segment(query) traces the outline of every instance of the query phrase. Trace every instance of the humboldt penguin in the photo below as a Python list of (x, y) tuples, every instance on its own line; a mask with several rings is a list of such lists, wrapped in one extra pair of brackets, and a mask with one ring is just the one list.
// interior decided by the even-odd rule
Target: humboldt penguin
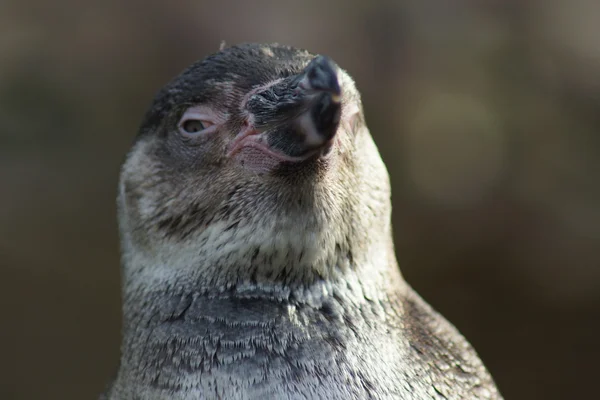
[(359, 93), (351, 77), (328, 57), (281, 45), (245, 44), (226, 48), (190, 66), (157, 93), (122, 168), (118, 192), (118, 213), (122, 250), (123, 326), (122, 353), (118, 374), (105, 395), (107, 399), (408, 399), (502, 399), (495, 385), (474, 349), (449, 322), (432, 309), (403, 279), (396, 260), (392, 238), (390, 187), (389, 176), (367, 127)]

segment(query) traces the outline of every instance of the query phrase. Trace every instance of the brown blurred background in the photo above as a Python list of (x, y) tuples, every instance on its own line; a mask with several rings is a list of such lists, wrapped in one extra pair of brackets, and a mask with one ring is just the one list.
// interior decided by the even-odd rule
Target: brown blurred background
[(119, 354), (120, 304), (118, 243), (114, 201), (119, 167), (144, 112), (157, 89), (192, 62), (218, 49), (220, 42), (277, 41), (329, 55), (353, 75), (363, 95), (367, 119), (392, 176), (397, 250), (405, 278), (464, 333), (478, 350), (507, 399), (580, 399), (597, 397), (600, 307), (600, 2), (545, 0), (298, 1), (291, 3), (226, 1), (208, 2), (34, 0), (29, 2), (6, 0), (0, 6), (0, 355), (0, 399), (94, 399), (116, 370)]

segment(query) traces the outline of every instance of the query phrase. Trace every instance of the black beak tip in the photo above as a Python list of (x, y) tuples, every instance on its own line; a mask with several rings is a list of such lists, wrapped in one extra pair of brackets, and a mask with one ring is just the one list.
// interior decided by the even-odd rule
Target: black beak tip
[(338, 72), (339, 68), (336, 63), (327, 56), (319, 55), (314, 58), (309, 64), (306, 69), (306, 74), (309, 83), (312, 89), (331, 93), (332, 97), (337, 98), (341, 95), (341, 90), (338, 78)]

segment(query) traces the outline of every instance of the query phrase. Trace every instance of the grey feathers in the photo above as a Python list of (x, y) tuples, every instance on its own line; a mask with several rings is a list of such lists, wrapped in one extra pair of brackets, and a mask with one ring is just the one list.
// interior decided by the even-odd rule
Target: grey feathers
[[(350, 77), (330, 60), (285, 46), (249, 44), (227, 48), (191, 66), (158, 93), (122, 169), (118, 200), (123, 264), (123, 342), (119, 375), (105, 396), (110, 399), (498, 399), (502, 398), (474, 350), (452, 326), (433, 310), (402, 280), (392, 245), (389, 177), (364, 122), (360, 97)], [(191, 108), (205, 129), (193, 135), (181, 134), (181, 119)]]

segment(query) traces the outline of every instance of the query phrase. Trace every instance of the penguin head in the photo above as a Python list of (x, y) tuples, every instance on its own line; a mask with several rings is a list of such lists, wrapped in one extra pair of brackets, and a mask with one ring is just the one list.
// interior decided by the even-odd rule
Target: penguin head
[(390, 191), (387, 173), (366, 126), (359, 93), (349, 75), (327, 56), (315, 56), (303, 50), (277, 45), (245, 44), (224, 49), (192, 65), (159, 91), (141, 125), (140, 130), (122, 168), (118, 200), (120, 227), (126, 265), (134, 259), (158, 260), (167, 268), (212, 269), (228, 280), (311, 280), (328, 274), (332, 268), (346, 268), (354, 261), (355, 253), (382, 235), (389, 235)]

